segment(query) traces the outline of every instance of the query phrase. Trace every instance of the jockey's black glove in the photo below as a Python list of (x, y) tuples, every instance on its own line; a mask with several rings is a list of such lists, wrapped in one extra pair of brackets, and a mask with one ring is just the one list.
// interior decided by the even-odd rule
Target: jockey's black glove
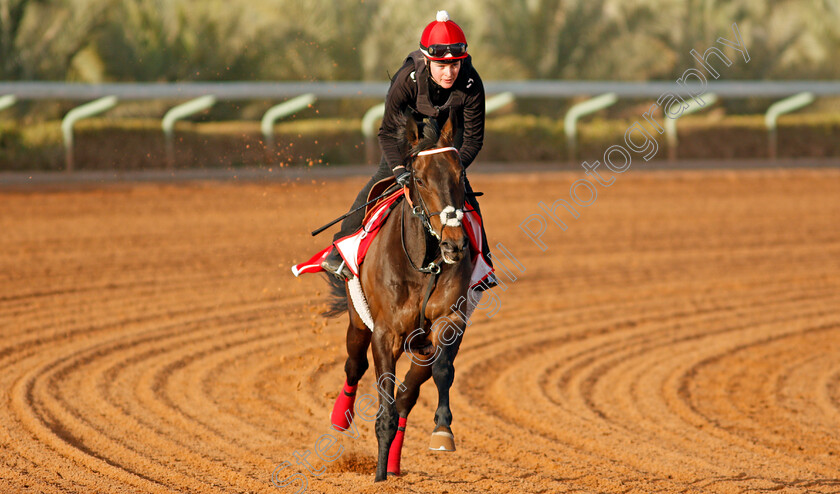
[(397, 184), (404, 187), (409, 185), (408, 184), (411, 176), (410, 172), (408, 172), (404, 166), (398, 166), (393, 169)]

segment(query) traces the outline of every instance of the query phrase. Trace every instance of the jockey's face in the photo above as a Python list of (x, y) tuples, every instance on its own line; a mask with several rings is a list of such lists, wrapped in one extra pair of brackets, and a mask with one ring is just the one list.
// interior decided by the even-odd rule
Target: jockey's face
[(456, 80), (461, 67), (461, 61), (459, 60), (452, 63), (442, 63), (434, 61), (429, 61), (430, 70), (432, 79), (440, 86), (445, 89), (451, 88)]

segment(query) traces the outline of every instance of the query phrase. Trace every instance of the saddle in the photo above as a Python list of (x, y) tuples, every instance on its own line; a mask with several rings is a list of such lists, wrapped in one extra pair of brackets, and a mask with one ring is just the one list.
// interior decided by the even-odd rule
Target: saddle
[[(390, 213), (403, 197), (403, 191), (400, 187), (373, 204), (367, 206), (361, 228), (352, 234), (338, 240), (334, 244), (354, 276), (358, 277), (368, 248)], [(485, 261), (481, 253), (482, 237), (482, 229), (481, 218), (476, 214), (466, 214), (464, 223), (471, 247), (474, 254), (471, 286), (474, 286), (488, 276), (493, 270)], [(332, 244), (312, 257), (309, 261), (292, 266), (292, 271), (296, 277), (304, 273), (312, 273), (324, 271), (320, 264), (332, 249)], [(375, 183), (368, 195), (368, 201), (380, 195), (397, 181), (393, 177), (387, 177)]]
[[(372, 186), (367, 198), (366, 202), (368, 202), (382, 194), (392, 186), (396, 184), (396, 178), (392, 176), (389, 176), (377, 182)], [(381, 203), (390, 199), (393, 194), (389, 194), (388, 196), (382, 198), (374, 203), (368, 205), (365, 210), (364, 218), (361, 225), (366, 225), (370, 217), (371, 213), (376, 210)], [(394, 189), (395, 192), (400, 189)], [(394, 204), (395, 204), (400, 200), (398, 199)]]

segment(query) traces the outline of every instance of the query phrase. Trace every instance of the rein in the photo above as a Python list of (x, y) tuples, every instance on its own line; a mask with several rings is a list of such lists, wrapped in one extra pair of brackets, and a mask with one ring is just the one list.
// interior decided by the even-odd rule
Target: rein
[[(419, 272), (427, 274), (432, 274), (436, 275), (440, 273), (440, 260), (442, 260), (442, 254), (438, 245), (438, 254), (432, 262), (426, 267), (418, 267), (414, 262), (408, 252), (405, 243), (405, 231), (404, 227), (405, 203), (402, 204), (402, 212), (400, 216), (401, 226), (400, 225), (402, 249), (412, 268)], [(419, 206), (412, 209), (412, 215), (415, 215), (414, 209), (415, 211)]]
[[(405, 207), (407, 201), (402, 203), (402, 210), (400, 216), (401, 226), (400, 224), (402, 249), (412, 268), (419, 272), (431, 275), (421, 304), (421, 310), (418, 319), (419, 327), (423, 326), (422, 322), (425, 318), (425, 311), (432, 292), (436, 284), (437, 277), (441, 271), (440, 263), (442, 259), (442, 254), (438, 243), (438, 254), (432, 262), (426, 267), (417, 267), (407, 251), (405, 243), (405, 231), (404, 227)], [(415, 211), (419, 206), (412, 208), (412, 214), (415, 214)], [(427, 218), (424, 219), (428, 222)]]

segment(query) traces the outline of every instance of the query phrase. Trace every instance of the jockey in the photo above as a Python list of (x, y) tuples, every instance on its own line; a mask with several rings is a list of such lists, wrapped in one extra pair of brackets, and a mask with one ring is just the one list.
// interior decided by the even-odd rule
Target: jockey
[[(421, 35), (420, 49), (409, 54), (393, 78), (386, 97), (385, 110), (378, 136), (383, 155), (379, 168), (358, 195), (350, 209), (354, 209), (364, 204), (373, 185), (392, 174), (400, 185), (406, 185), (410, 178), (401, 153), (399, 140), (396, 136), (401, 117), (407, 109), (421, 128), (425, 118), (437, 119), (438, 127), (442, 129), (451, 112), (455, 112), (455, 130), (454, 145), (459, 151), (462, 164), (466, 169), (472, 163), (483, 144), (485, 113), (485, 95), (482, 82), (467, 53), (467, 42), (462, 29), (450, 19), (447, 11), (437, 11), (436, 20), (428, 24)], [(353, 277), (334, 247), (321, 266), (327, 271), (343, 279)], [(333, 236), (336, 241), (357, 231), (361, 226), (365, 212), (361, 210), (343, 219), (340, 231)], [(481, 214), (468, 180), (465, 180), (468, 204)], [(484, 241), (483, 250), (491, 267), (486, 237), (483, 233)]]

